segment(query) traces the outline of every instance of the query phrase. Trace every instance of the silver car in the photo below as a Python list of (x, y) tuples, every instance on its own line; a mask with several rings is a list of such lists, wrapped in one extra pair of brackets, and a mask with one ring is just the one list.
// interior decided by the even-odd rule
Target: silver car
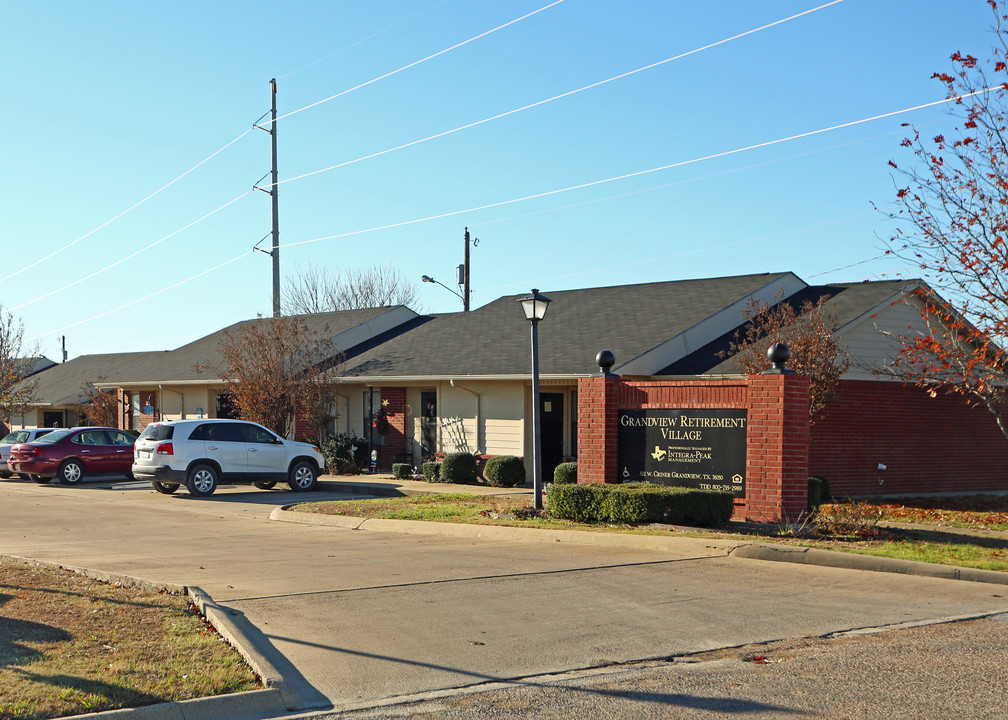
[(31, 442), (40, 437), (52, 431), (52, 428), (25, 428), (12, 431), (0, 440), (0, 477), (5, 478), (9, 478), (13, 474), (7, 463), (11, 449), (14, 444)]
[(286, 440), (260, 425), (248, 421), (217, 419), (186, 420), (155, 423), (147, 426), (135, 442), (132, 472), (135, 478), (150, 480), (155, 490), (169, 495), (185, 484), (190, 494), (199, 497), (211, 496), (220, 482), (251, 483), (262, 489), (269, 489), (284, 480), (292, 490), (300, 492), (313, 490), (317, 484), (317, 476), (325, 469), (325, 460), (318, 447), (306, 443)]

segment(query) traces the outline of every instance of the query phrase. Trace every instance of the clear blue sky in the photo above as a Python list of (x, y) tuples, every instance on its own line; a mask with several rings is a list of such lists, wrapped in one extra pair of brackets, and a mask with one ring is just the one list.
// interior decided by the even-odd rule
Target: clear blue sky
[[(270, 170), (269, 134), (249, 128), (269, 107), (269, 79), (278, 80), (281, 268), (284, 278), (310, 265), (338, 269), (388, 263), (413, 282), (426, 273), (451, 286), (463, 252), (463, 226), (481, 240), (471, 253), (474, 307), (506, 294), (788, 270), (813, 283), (918, 276), (896, 259), (878, 259), (891, 226), (870, 204), (889, 208), (894, 192), (887, 160), (910, 160), (898, 144), (907, 120), (930, 132), (951, 128), (947, 108), (937, 107), (709, 159), (717, 155), (942, 99), (944, 90), (930, 74), (949, 68), (948, 56), (957, 49), (985, 57), (992, 43), (990, 10), (982, 0), (849, 0), (611, 82), (379, 156), (353, 161), (511, 111), (695, 50), (818, 6), (816, 0), (693, 2), (677, 0), (567, 0), (435, 57), (427, 58), (549, 5), (549, 0), (334, 0), (330, 2), (56, 2), (4, 3), (3, 222), (0, 304), (19, 317), (44, 354), (58, 360), (63, 335), (70, 354), (172, 349), (234, 322), (271, 312), (271, 260), (251, 248), (270, 231), (270, 199), (251, 186)], [(460, 301), (441, 287), (419, 285), (425, 311), (460, 310)], [(560, 192), (555, 191), (671, 165), (676, 167)], [(147, 197), (234, 141), (231, 145), (153, 197)]]

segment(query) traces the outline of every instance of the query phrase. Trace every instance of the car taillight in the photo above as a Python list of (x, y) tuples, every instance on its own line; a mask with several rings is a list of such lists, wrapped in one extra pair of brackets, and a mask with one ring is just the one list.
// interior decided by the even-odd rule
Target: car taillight
[(43, 452), (41, 448), (33, 447), (24, 447), (19, 449), (19, 455), (29, 457), (41, 456)]
[(155, 452), (156, 454), (169, 455), (174, 455), (172, 443), (162, 443), (157, 446)]

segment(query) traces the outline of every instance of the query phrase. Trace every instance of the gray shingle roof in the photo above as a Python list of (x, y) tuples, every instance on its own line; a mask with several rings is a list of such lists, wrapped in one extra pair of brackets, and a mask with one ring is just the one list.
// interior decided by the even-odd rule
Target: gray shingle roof
[[(806, 301), (816, 302), (823, 296), (829, 298), (824, 307), (825, 312), (835, 314), (840, 329), (894, 296), (921, 285), (921, 280), (896, 280), (855, 283), (845, 283), (808, 287), (787, 300), (798, 308)], [(719, 353), (728, 351), (736, 335), (733, 330), (656, 374), (665, 375), (731, 374), (741, 372), (736, 357), (721, 357)]]
[[(541, 291), (553, 301), (539, 329), (541, 375), (575, 375), (599, 372), (594, 359), (599, 350), (610, 349), (616, 356), (617, 364), (623, 364), (789, 273), (777, 273), (560, 291)], [(524, 294), (503, 297), (473, 311), (431, 316), (429, 321), (349, 360), (346, 371), (348, 377), (436, 377), (478, 375), (528, 375), (530, 371), (530, 326), (517, 302)]]

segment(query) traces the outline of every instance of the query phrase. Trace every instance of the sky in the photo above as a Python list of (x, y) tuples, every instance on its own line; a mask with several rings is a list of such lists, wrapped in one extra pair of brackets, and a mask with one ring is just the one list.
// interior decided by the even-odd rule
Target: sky
[(878, 118), (946, 98), (932, 72), (949, 70), (956, 49), (986, 58), (993, 43), (991, 12), (983, 0), (726, 0), (718, 3), (677, 0), (360, 0), (140, 2), (5, 1), (4, 85), (0, 307), (24, 324), (24, 341), (58, 362), (64, 337), (69, 359), (83, 354), (173, 349), (240, 320), (272, 314), (272, 259), (253, 247), (270, 248), (271, 217), (269, 190), (270, 135), (253, 125), (269, 120), (271, 78), (277, 78), (280, 264), (283, 285), (306, 269), (348, 270), (387, 265), (418, 288), (422, 312), (455, 312), (462, 302), (445, 287), (419, 282), (426, 274), (455, 290), (455, 267), (463, 261), (465, 226), (477, 240), (470, 252), (473, 308), (504, 295), (766, 272), (792, 271), (810, 284), (919, 277), (920, 271), (885, 253), (896, 181), (887, 162), (912, 160), (899, 145), (909, 122), (930, 135), (955, 127), (946, 104)]

